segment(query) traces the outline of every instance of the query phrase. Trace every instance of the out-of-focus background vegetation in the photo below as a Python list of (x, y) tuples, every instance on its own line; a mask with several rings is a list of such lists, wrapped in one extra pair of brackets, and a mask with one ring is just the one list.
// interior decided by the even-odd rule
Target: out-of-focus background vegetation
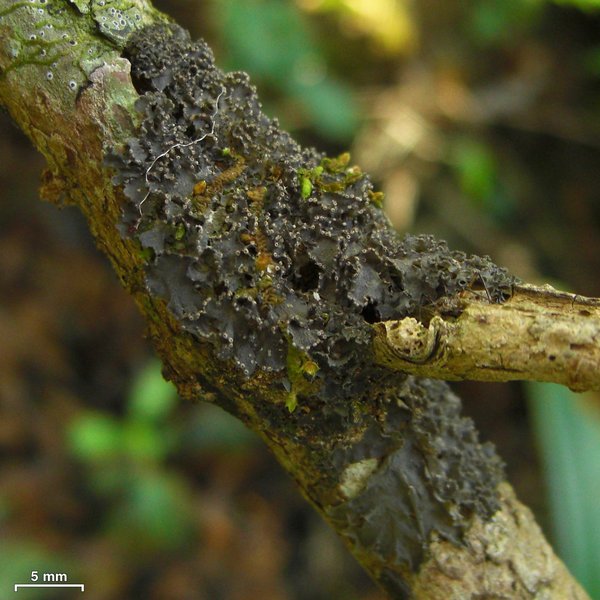
[[(376, 600), (383, 598), (305, 502), (255, 437), (217, 408), (179, 403), (144, 338), (144, 326), (74, 209), (60, 211), (37, 200), (37, 182), (43, 163), (4, 114), (0, 118), (0, 598), (10, 598), (14, 582), (28, 582), (32, 571), (68, 574), (70, 581), (85, 583), (87, 599)], [(386, 194), (386, 210), (399, 231), (430, 232), (447, 239), (452, 247), (489, 255), (529, 282), (550, 282), (585, 295), (600, 296), (600, 0), (184, 0), (174, 3), (156, 3), (213, 46), (219, 65), (248, 71), (259, 89), (266, 110), (305, 143), (335, 154), (351, 147), (353, 159), (368, 170)], [(598, 395), (576, 395), (556, 386), (467, 383), (455, 386), (486, 440), (494, 440), (506, 462), (509, 477), (565, 560), (596, 599), (600, 599), (600, 405)], [(68, 598), (35, 590), (18, 592), (21, 598)]]

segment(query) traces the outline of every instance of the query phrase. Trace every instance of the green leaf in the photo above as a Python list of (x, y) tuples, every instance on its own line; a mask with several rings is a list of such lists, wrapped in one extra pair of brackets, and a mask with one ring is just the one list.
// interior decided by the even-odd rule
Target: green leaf
[(600, 598), (600, 514), (600, 412), (591, 403), (586, 403), (583, 397), (559, 385), (534, 383), (527, 386), (533, 425), (539, 447), (548, 489), (553, 532), (556, 550), (572, 572), (593, 598)]
[(497, 176), (497, 167), (495, 157), (488, 146), (471, 138), (465, 138), (457, 141), (454, 145), (451, 152), (451, 160), (456, 172), (462, 191), (473, 199), (482, 202), (490, 198), (495, 188)]
[(150, 469), (139, 469), (130, 480), (120, 506), (112, 513), (110, 526), (115, 536), (125, 538), (126, 542), (142, 547), (148, 544), (161, 548), (177, 546), (193, 532), (193, 514), (189, 491), (184, 481), (177, 476)]
[(151, 461), (158, 461), (164, 458), (168, 452), (172, 436), (151, 424), (139, 421), (130, 421), (123, 424), (123, 449), (125, 454), (134, 460)]
[(163, 379), (160, 362), (156, 360), (152, 360), (140, 373), (134, 383), (128, 401), (129, 414), (134, 419), (156, 421), (163, 420), (172, 410), (176, 403), (177, 399), (175, 387)]
[(117, 421), (110, 417), (99, 413), (90, 412), (78, 417), (71, 423), (68, 433), (68, 444), (73, 454), (81, 460), (92, 461), (114, 458), (120, 453), (122, 446), (121, 427)]

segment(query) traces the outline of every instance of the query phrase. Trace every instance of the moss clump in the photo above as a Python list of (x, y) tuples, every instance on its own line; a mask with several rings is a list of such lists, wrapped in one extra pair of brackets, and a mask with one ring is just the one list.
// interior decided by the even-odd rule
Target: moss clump
[(318, 366), (307, 353), (297, 349), (291, 342), (288, 347), (287, 360), (287, 378), (290, 388), (287, 395), (286, 402), (286, 406), (289, 412), (293, 412), (297, 407), (299, 395), (308, 395), (313, 394), (317, 391), (314, 382), (314, 378), (319, 370)]

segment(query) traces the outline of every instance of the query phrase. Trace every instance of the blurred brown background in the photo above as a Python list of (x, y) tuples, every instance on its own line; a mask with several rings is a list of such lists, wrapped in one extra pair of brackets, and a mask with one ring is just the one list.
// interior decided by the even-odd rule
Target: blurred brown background
[[(4, 113), (0, 127), (0, 598), (10, 597), (13, 583), (30, 581), (31, 571), (68, 574), (69, 581), (85, 583), (87, 599), (125, 598), (236, 600), (382, 600), (380, 595), (254, 437), (216, 408), (179, 404), (144, 338), (144, 325), (104, 259), (95, 248), (82, 217), (73, 209), (58, 210), (37, 200), (37, 188), (43, 162)], [(249, 70), (270, 116), (276, 116), (304, 143), (335, 154), (351, 147), (353, 160), (369, 171), (386, 194), (386, 210), (399, 231), (428, 232), (448, 240), (452, 247), (487, 255), (529, 282), (550, 281), (584, 295), (600, 297), (600, 2), (596, 0), (443, 0), (220, 0), (163, 2), (156, 4), (211, 44), (222, 68)], [(486, 439), (494, 441), (506, 462), (510, 480), (594, 596), (600, 598), (600, 582), (593, 566), (600, 561), (600, 539), (573, 533), (600, 530), (600, 513), (592, 499), (600, 495), (600, 434), (581, 425), (596, 419), (593, 396), (553, 399), (554, 390), (542, 387), (466, 383), (454, 386)], [(18, 592), (24, 598), (67, 598), (67, 594), (37, 590)], [(565, 509), (566, 486), (574, 496)], [(590, 441), (585, 447), (575, 448), (578, 439)]]

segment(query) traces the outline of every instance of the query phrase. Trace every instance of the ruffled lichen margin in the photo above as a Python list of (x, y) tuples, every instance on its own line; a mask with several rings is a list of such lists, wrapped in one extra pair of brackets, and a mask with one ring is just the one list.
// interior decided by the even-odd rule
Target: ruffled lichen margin
[(150, 336), (163, 362), (165, 375), (174, 381), (184, 398), (216, 401), (260, 434), (312, 504), (334, 528), (374, 579), (394, 598), (435, 598), (443, 582), (445, 597), (465, 598), (480, 594), (511, 598), (585, 597), (502, 482), (502, 469), (492, 447), (480, 444), (471, 422), (460, 416), (459, 401), (442, 382), (416, 379), (375, 365), (372, 350), (373, 322), (414, 316), (424, 320), (433, 308), (463, 290), (482, 290), (491, 302), (503, 302), (515, 281), (486, 258), (465, 256), (428, 237), (397, 239), (379, 209), (380, 196), (346, 154), (332, 159), (300, 146), (262, 113), (255, 93), (244, 74), (224, 74), (216, 68), (206, 44), (196, 43), (144, 1), (16, 1), (0, 1), (0, 100), (49, 161), (41, 194), (52, 202), (77, 204), (86, 216), (94, 236), (147, 319)]

